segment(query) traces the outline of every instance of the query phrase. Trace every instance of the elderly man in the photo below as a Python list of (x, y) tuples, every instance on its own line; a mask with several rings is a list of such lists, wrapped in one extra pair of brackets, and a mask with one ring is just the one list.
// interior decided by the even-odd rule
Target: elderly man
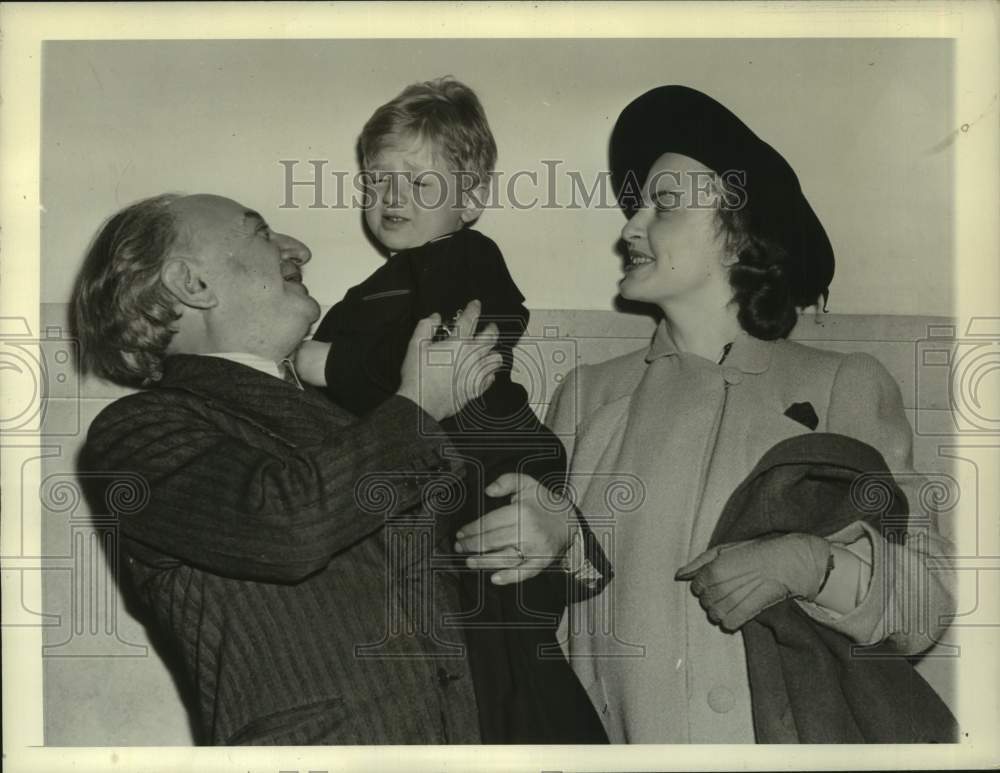
[[(437, 423), (487, 388), (499, 363), (492, 326), (468, 343), (478, 319), (475, 302), (459, 316), (457, 336), (431, 343), (435, 318), (423, 321), (410, 344), (398, 394), (360, 420), (297, 384), (287, 360), (320, 312), (302, 281), (302, 267), (311, 256), (304, 243), (272, 231), (260, 215), (229, 199), (209, 195), (161, 196), (138, 202), (105, 223), (87, 256), (74, 299), (84, 367), (115, 382), (147, 388), (109, 405), (91, 425), (80, 467), (110, 481), (118, 472), (141, 476), (148, 487), (148, 501), (139, 512), (121, 517), (120, 533), (130, 581), (158, 627), (179, 651), (184, 677), (194, 687), (203, 742), (218, 744), (393, 743), (476, 743), (479, 739), (475, 700), (458, 634), (442, 629), (441, 617), (452, 605), (450, 584), (414, 570), (421, 558), (399, 552), (390, 536), (393, 514), (414, 511), (427, 485), (454, 484), (460, 474)], [(458, 366), (483, 376), (477, 382), (454, 376)], [(430, 603), (404, 603), (411, 591)]]

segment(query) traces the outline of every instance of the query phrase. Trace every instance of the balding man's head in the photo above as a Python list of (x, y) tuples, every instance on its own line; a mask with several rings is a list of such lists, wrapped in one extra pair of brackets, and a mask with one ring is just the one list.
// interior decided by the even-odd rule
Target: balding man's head
[(85, 259), (73, 301), (84, 368), (110, 380), (129, 386), (148, 386), (161, 378), (163, 357), (172, 352), (195, 353), (239, 351), (276, 359), (289, 354), (319, 314), (319, 306), (302, 285), (301, 266), (310, 259), (309, 249), (295, 239), (272, 231), (258, 213), (221, 196), (201, 194), (187, 196), (163, 195), (137, 202), (111, 217), (101, 229)]

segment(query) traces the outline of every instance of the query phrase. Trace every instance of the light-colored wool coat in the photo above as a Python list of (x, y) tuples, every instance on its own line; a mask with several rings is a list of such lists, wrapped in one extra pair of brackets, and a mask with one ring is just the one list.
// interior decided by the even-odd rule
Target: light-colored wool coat
[[(615, 577), (598, 597), (573, 604), (563, 618), (559, 638), (614, 743), (737, 743), (754, 741), (749, 687), (741, 633), (725, 633), (710, 622), (686, 583), (673, 580), (675, 571), (705, 549), (728, 497), (774, 443), (812, 430), (784, 414), (792, 404), (810, 402), (819, 420), (816, 431), (840, 433), (863, 441), (880, 451), (907, 494), (911, 513), (910, 538), (904, 546), (858, 524), (830, 536), (872, 562), (872, 580), (858, 608), (841, 617), (804, 602), (804, 611), (862, 644), (890, 639), (894, 649), (913, 654), (929, 647), (936, 637), (925, 621), (937, 621), (952, 608), (949, 577), (939, 571), (927, 572), (928, 561), (949, 550), (931, 514), (921, 514), (911, 471), (912, 437), (897, 384), (879, 362), (868, 355), (824, 352), (789, 341), (764, 341), (740, 333), (722, 365), (676, 349), (663, 322), (649, 348), (571, 372), (553, 400), (546, 422), (564, 441), (571, 461), (570, 492), (604, 546), (615, 568)], [(914, 592), (927, 594), (918, 605), (909, 595)]]

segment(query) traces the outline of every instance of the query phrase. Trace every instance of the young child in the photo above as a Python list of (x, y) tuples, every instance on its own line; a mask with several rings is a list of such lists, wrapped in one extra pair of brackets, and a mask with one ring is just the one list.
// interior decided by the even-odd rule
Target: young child
[[(359, 144), (367, 181), (365, 221), (372, 236), (390, 253), (387, 262), (330, 309), (311, 341), (304, 343), (295, 362), (306, 381), (325, 386), (330, 400), (363, 416), (396, 392), (406, 347), (417, 321), (437, 312), (446, 323), (473, 298), (481, 301), (480, 329), (491, 322), (499, 327), (498, 349), (505, 362), (488, 391), (442, 425), (455, 446), (468, 460), (464, 499), (453, 516), (436, 521), (438, 547), (450, 546), (455, 529), (506, 503), (486, 496), (482, 490), (504, 472), (521, 471), (539, 480), (551, 474), (565, 475), (566, 461), (562, 443), (538, 421), (528, 404), (526, 389), (511, 380), (512, 351), (525, 329), (530, 315), (495, 243), (469, 226), (481, 215), (496, 157), (496, 145), (479, 100), (471, 89), (451, 78), (410, 85), (399, 96), (377, 109), (363, 128)], [(519, 586), (493, 587), (486, 573), (463, 571), (460, 581), (469, 615), (465, 629), (471, 672), (476, 683), (483, 743), (606, 743), (605, 733), (577, 679), (562, 658), (538, 658), (539, 646), (554, 644), (555, 624), (565, 602), (565, 579), (546, 573)], [(547, 613), (553, 623), (540, 627), (538, 613)], [(528, 603), (518, 604), (518, 592)]]

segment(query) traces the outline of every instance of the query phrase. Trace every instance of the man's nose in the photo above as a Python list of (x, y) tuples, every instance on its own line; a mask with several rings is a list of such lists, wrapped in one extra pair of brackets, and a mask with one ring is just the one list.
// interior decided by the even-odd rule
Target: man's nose
[(282, 259), (286, 259), (291, 260), (300, 266), (310, 261), (312, 255), (310, 249), (303, 243), (293, 237), (283, 234), (275, 234), (273, 238), (279, 242)]

